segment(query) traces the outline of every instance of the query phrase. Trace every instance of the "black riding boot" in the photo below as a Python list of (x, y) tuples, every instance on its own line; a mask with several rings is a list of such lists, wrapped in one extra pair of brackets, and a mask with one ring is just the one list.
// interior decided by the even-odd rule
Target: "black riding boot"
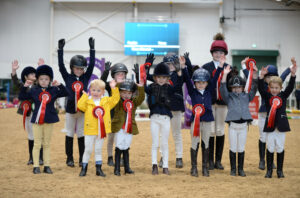
[(214, 137), (210, 137), (209, 142), (209, 170), (213, 170), (214, 168), (214, 142), (215, 138)]
[(281, 153), (277, 153), (277, 174), (278, 178), (284, 178), (283, 170), (284, 154), (284, 149)]
[(81, 168), (82, 164), (82, 160), (84, 152), (85, 146), (84, 141), (84, 137), (81, 137), (77, 139), (78, 141), (79, 158), (79, 165)]
[(205, 149), (205, 145), (203, 141), (201, 144), (202, 152), (202, 175), (208, 177), (209, 177), (208, 160), (209, 162), (209, 148)]
[(191, 172), (190, 170), (191, 176), (193, 176), (198, 177), (197, 162), (197, 150), (195, 150), (192, 148), (190, 148), (191, 160), (191, 164), (192, 168), (191, 166)]
[(238, 155), (238, 175), (243, 177), (247, 176), (246, 175), (243, 169), (244, 164), (244, 160), (245, 152), (239, 152)]
[(215, 167), (216, 169), (220, 169), (223, 170), (224, 168), (221, 163), (223, 150), (224, 144), (224, 139), (225, 135), (221, 136), (216, 136), (216, 153), (215, 158), (216, 156), (215, 163)]
[(135, 171), (131, 170), (129, 160), (129, 149), (131, 148), (126, 149), (128, 150), (123, 150), (123, 152), (124, 166), (125, 174), (134, 174), (134, 172)]
[(259, 169), (264, 170), (265, 168), (265, 153), (266, 143), (264, 143), (259, 140), (259, 155), (260, 159), (259, 164)]
[(39, 165), (43, 165), (44, 164), (43, 159), (43, 147), (41, 147), (40, 150), (39, 161)]
[(269, 152), (267, 148), (267, 172), (265, 176), (265, 178), (272, 178), (273, 165), (274, 157), (274, 153)]
[(80, 173), (79, 176), (86, 176), (87, 171), (88, 167), (88, 164), (84, 165), (82, 165), (82, 168)]
[(116, 147), (115, 150), (115, 162), (114, 175), (118, 176), (122, 175), (120, 173), (120, 159), (121, 151), (120, 149)]
[(110, 166), (114, 166), (113, 157), (114, 156), (108, 156), (107, 165)]
[(101, 168), (103, 166), (99, 164), (96, 164), (96, 175), (99, 176), (105, 177), (106, 176), (103, 172)]
[(65, 141), (65, 152), (67, 156), (67, 158), (66, 162), (67, 166), (74, 167), (73, 151), (73, 137), (66, 136)]
[(28, 159), (27, 165), (32, 165), (33, 163), (33, 159), (32, 152), (34, 144), (34, 141), (32, 140), (28, 140), (29, 155), (29, 161)]
[(230, 149), (229, 152), (230, 160), (231, 170), (230, 175), (232, 176), (236, 176), (236, 153), (231, 151)]

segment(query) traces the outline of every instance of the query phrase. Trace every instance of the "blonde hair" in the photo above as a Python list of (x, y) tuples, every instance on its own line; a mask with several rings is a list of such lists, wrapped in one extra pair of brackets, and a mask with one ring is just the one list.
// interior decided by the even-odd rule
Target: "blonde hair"
[(90, 88), (93, 87), (97, 87), (101, 89), (105, 89), (105, 82), (99, 79), (94, 79), (96, 80), (92, 80), (90, 84)]
[(271, 76), (268, 85), (269, 83), (269, 87), (271, 83), (275, 83), (279, 84), (279, 85), (282, 89), (282, 79), (280, 77), (276, 76)]

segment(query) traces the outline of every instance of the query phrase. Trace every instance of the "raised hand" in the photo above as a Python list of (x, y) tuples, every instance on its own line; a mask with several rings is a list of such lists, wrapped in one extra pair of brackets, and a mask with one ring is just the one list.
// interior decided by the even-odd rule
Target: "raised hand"
[(24, 87), (28, 87), (32, 85), (33, 83), (34, 82), (30, 80), (26, 80), (24, 86)]
[(110, 84), (110, 86), (112, 89), (116, 87), (116, 83), (117, 84), (115, 80), (111, 80), (109, 84)]
[(264, 77), (268, 72), (268, 68), (269, 66), (265, 67), (262, 67), (260, 73), (260, 77), (263, 78), (264, 78)]
[(58, 42), (58, 47), (61, 51), (64, 47), (65, 43), (65, 39), (60, 39)]
[(180, 56), (179, 58), (180, 66), (183, 70), (186, 66), (185, 62), (186, 64), (186, 60), (184, 56)]
[(225, 54), (224, 56), (223, 54), (220, 58), (220, 63), (219, 67), (223, 68), (224, 64), (226, 60)]
[(52, 86), (58, 86), (62, 84), (56, 80), (55, 79), (52, 83)]
[(293, 76), (295, 76), (296, 75), (297, 67), (295, 58), (293, 57), (291, 60), (293, 65), (292, 66), (290, 69), (292, 77)]
[(16, 60), (15, 59), (12, 63), (12, 75), (15, 75), (16, 73), (16, 71), (19, 67), (18, 61)]
[(140, 73), (139, 72), (139, 66), (137, 62), (135, 65), (134, 63), (134, 69), (131, 70), (136, 74)]
[(229, 74), (231, 70), (231, 66), (229, 65), (227, 65), (224, 70), (224, 74), (227, 75), (228, 75), (228, 72)]
[(151, 63), (152, 66), (154, 59), (155, 61), (154, 54), (155, 53), (149, 53), (151, 54), (147, 54), (147, 57), (145, 63)]
[(112, 63), (110, 61), (106, 61), (108, 62), (105, 62), (105, 71), (109, 71)]
[(38, 62), (38, 66), (43, 65), (45, 64), (43, 63), (45, 63), (43, 58), (39, 58)]
[(90, 37), (89, 40), (89, 45), (91, 50), (94, 50), (95, 48), (94, 49), (95, 45), (95, 39), (92, 37)]
[(247, 57), (241, 61), (241, 65), (245, 65), (247, 60), (250, 58), (248, 57)]
[(144, 86), (144, 80), (142, 78), (137, 85), (137, 86), (142, 87)]
[(187, 59), (189, 59), (189, 52), (185, 52), (184, 54), (184, 58)]
[(82, 94), (84, 94), (88, 95), (87, 92), (86, 93), (83, 89), (82, 92)]

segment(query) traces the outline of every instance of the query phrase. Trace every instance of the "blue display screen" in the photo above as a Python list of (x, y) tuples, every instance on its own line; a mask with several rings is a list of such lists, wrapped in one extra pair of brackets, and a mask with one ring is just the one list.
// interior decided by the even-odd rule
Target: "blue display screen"
[(169, 52), (173, 52), (178, 54), (179, 46), (179, 23), (125, 23), (125, 46), (124, 44), (125, 51), (125, 55), (139, 55), (143, 56), (150, 53), (154, 53), (156, 55), (165, 55)]

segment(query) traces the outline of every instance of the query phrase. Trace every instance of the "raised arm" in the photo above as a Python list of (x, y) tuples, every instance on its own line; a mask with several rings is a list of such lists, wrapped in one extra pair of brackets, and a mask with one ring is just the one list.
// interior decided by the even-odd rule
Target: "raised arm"
[(18, 78), (16, 72), (19, 67), (18, 61), (16, 60), (15, 59), (12, 63), (12, 71), (11, 76), (13, 84), (14, 85), (19, 89), (21, 89), (22, 85), (22, 84)]
[(297, 66), (295, 61), (293, 64), (293, 65), (290, 70), (291, 72), (291, 77), (287, 87), (285, 88), (284, 92), (283, 92), (286, 98), (290, 97), (289, 96), (292, 92), (294, 88), (296, 76)]
[(25, 86), (21, 87), (20, 92), (18, 98), (21, 100), (25, 100), (32, 99), (31, 90), (30, 92), (31, 88), (28, 92), (29, 85), (30, 87), (31, 82), (28, 81), (30, 80), (27, 80), (24, 85)]
[(268, 72), (268, 66), (266, 67), (262, 67), (261, 70), (258, 82), (258, 90), (262, 98), (266, 98), (268, 93), (267, 92), (267, 91), (264, 86), (264, 77)]
[(93, 37), (90, 37), (89, 40), (90, 52), (90, 56), (89, 65), (85, 73), (85, 77), (86, 79), (90, 79), (91, 75), (92, 75), (95, 64), (95, 41)]
[(137, 107), (138, 106), (141, 105), (145, 98), (145, 94), (144, 87), (143, 83), (139, 83), (141, 84), (138, 84), (138, 95), (135, 99), (135, 103)]
[(66, 69), (64, 63), (63, 54), (63, 50), (65, 43), (65, 39), (60, 39), (58, 42), (58, 62), (59, 70), (64, 80), (66, 80), (66, 79), (69, 74)]
[(229, 96), (228, 90), (226, 84), (226, 80), (228, 75), (231, 70), (231, 69), (230, 65), (227, 65), (225, 69), (224, 70), (224, 71), (221, 83), (220, 90), (220, 91), (222, 98), (226, 104), (228, 104), (228, 100)]
[(109, 96), (109, 101), (110, 109), (113, 109), (118, 103), (120, 99), (120, 95), (118, 87), (116, 87), (116, 83), (115, 80), (111, 80), (113, 81), (110, 81), (111, 92), (112, 94), (110, 98)]
[(249, 93), (249, 101), (252, 101), (256, 94), (258, 87), (258, 79), (257, 81), (258, 75), (258, 70), (256, 66), (254, 66), (253, 69), (253, 79), (251, 89)]
[(85, 112), (87, 110), (87, 106), (88, 94), (84, 91), (82, 91), (83, 93), (78, 102), (77, 107), (77, 108), (83, 112)]

